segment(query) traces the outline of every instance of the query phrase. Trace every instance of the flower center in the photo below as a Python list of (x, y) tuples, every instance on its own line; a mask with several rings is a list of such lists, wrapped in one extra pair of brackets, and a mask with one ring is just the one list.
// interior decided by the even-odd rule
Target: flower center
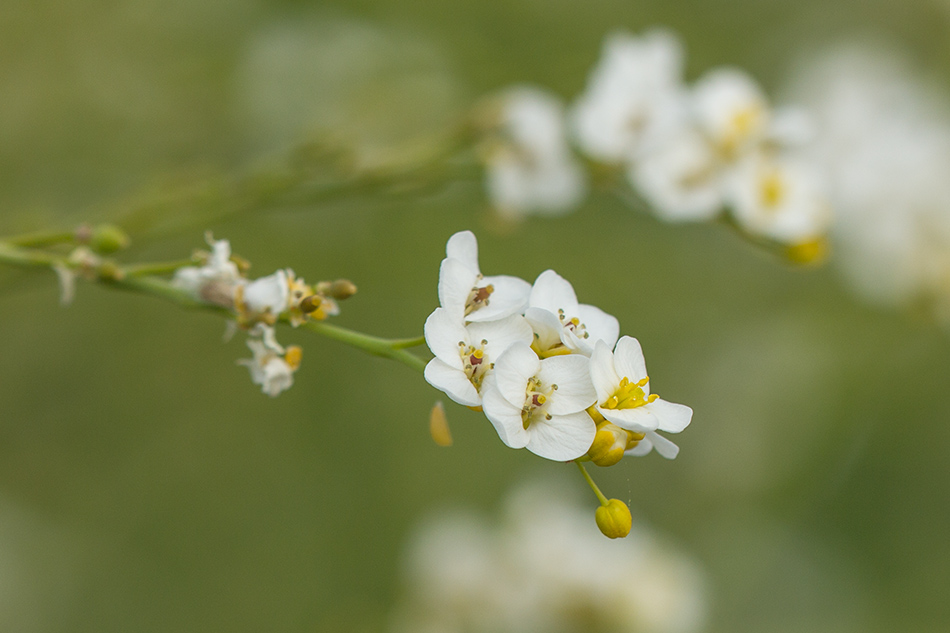
[(483, 287), (475, 286), (472, 288), (465, 304), (465, 317), (480, 308), (489, 304), (490, 296), (495, 290), (492, 284)]
[(462, 341), (458, 342), (459, 348), (459, 352), (463, 365), (463, 369), (471, 382), (476, 388), (476, 390), (480, 392), (483, 380), (488, 371), (494, 367), (494, 363), (485, 363), (485, 347), (489, 344), (487, 340), (483, 339), (478, 347), (466, 343)]
[(649, 377), (645, 377), (640, 381), (632, 384), (627, 377), (623, 377), (616, 391), (601, 406), (607, 409), (630, 409), (640, 407), (650, 403), (658, 399), (658, 394), (645, 395), (643, 388), (649, 381)]
[(574, 333), (578, 338), (585, 339), (589, 338), (589, 333), (587, 332), (586, 325), (580, 321), (578, 317), (567, 318), (567, 317), (563, 309), (558, 309), (558, 317), (563, 327)]
[(785, 197), (787, 187), (778, 170), (772, 170), (760, 180), (760, 195), (763, 206), (772, 209), (779, 206)]
[(550, 399), (554, 391), (558, 389), (557, 384), (552, 384), (546, 389), (538, 377), (532, 377), (527, 381), (525, 402), (521, 414), (524, 429), (528, 429), (531, 422), (534, 417), (540, 415), (544, 415), (545, 419), (551, 420), (552, 416), (546, 412), (545, 405)]

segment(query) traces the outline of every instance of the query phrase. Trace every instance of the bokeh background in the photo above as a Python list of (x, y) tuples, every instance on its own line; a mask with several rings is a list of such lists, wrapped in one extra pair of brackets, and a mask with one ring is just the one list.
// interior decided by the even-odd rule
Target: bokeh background
[[(717, 226), (667, 226), (611, 197), (595, 195), (571, 216), (498, 229), (478, 181), (468, 181), (420, 197), (364, 197), (253, 215), (133, 244), (129, 260), (175, 259), (202, 245), (204, 228), (229, 239), (260, 275), (288, 265), (309, 280), (349, 277), (361, 287), (337, 321), (344, 326), (386, 336), (418, 336), (436, 298), (438, 267), (448, 235), (469, 227), (480, 236), (482, 270), (531, 278), (550, 266), (572, 281), (581, 299), (619, 317), (623, 333), (640, 338), (657, 392), (696, 411), (674, 463), (654, 455), (593, 472), (606, 494), (629, 501), (635, 517), (693, 559), (704, 572), (710, 631), (946, 631), (950, 623), (950, 475), (946, 447), (950, 442), (950, 334), (919, 314), (871, 308), (852, 296), (832, 265), (814, 271), (789, 268)], [(304, 332), (285, 331), (281, 339), (306, 350), (295, 388), (273, 400), (258, 392), (235, 360), (248, 354), (239, 338), (223, 344), (221, 318), (83, 284), (73, 305), (61, 309), (53, 273), (1, 270), (0, 294), (0, 629), (7, 631), (385, 631), (401, 595), (405, 545), (424, 516), (445, 504), (466, 505), (491, 516), (515, 483), (573, 469), (505, 448), (482, 416), (452, 404), (447, 408), (456, 446), (439, 449), (427, 435), (427, 413), (439, 394), (408, 369)], [(517, 82), (534, 82), (569, 98), (580, 92), (606, 32), (666, 25), (681, 34), (688, 48), (688, 79), (724, 62), (746, 68), (775, 96), (801, 57), (847, 37), (886, 43), (902, 51), (943, 90), (950, 89), (950, 3), (943, 0), (784, 1), (772, 0), (504, 1), (6, 0), (0, 10), (0, 235), (106, 217), (115, 204), (178, 177), (244, 168), (307, 136), (330, 132), (370, 149), (440, 128), (482, 95)]]

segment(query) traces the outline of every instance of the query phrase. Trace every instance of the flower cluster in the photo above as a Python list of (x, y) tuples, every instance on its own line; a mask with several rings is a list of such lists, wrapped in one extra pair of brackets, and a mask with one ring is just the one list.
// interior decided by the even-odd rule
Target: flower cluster
[(642, 525), (635, 525), (626, 543), (608, 542), (591, 530), (586, 510), (559, 486), (537, 484), (519, 487), (508, 498), (502, 520), (496, 525), (473, 513), (443, 512), (419, 526), (409, 546), (404, 567), (405, 591), (391, 620), (391, 633), (430, 631), (484, 633), (521, 633), (527, 631), (562, 633), (589, 633), (631, 631), (658, 633), (688, 633), (703, 630), (708, 609), (701, 569), (695, 560), (670, 546)]
[(319, 282), (316, 286), (309, 286), (290, 269), (283, 269), (263, 278), (249, 279), (244, 275), (249, 266), (246, 262), (232, 255), (229, 240), (213, 240), (209, 234), (207, 238), (211, 253), (200, 253), (196, 256), (203, 261), (203, 265), (181, 267), (175, 273), (173, 284), (196, 300), (233, 310), (236, 325), (248, 331), (249, 337), (247, 343), (254, 357), (238, 361), (249, 368), (253, 382), (261, 386), (263, 392), (273, 397), (292, 386), (294, 374), (300, 366), (303, 351), (297, 346), (283, 347), (277, 342), (273, 326), (282, 318), (296, 328), (311, 319), (322, 320), (339, 313), (337, 300), (344, 299), (355, 293), (356, 289), (350, 281)]
[(915, 305), (924, 309), (945, 325), (950, 325), (950, 181), (947, 177), (947, 166), (950, 162), (950, 100), (928, 83), (901, 56), (883, 47), (872, 49), (853, 45), (824, 52), (799, 70), (789, 89), (810, 111), (823, 132), (815, 146), (815, 160), (828, 175), (837, 218), (832, 233), (838, 262), (851, 286), (860, 294), (874, 303), (895, 306)]
[(538, 89), (518, 88), (501, 95), (497, 126), (504, 131), (504, 148), (487, 154), (488, 192), (494, 205), (509, 214), (565, 212), (584, 196), (586, 179), (568, 149), (568, 135), (583, 154), (607, 172), (620, 171), (658, 217), (668, 221), (708, 221), (730, 209), (732, 222), (749, 236), (799, 248), (799, 255), (811, 252), (806, 246), (821, 242), (830, 221), (830, 209), (820, 177), (800, 153), (810, 136), (810, 123), (799, 110), (772, 108), (762, 90), (748, 74), (736, 68), (714, 68), (689, 87), (682, 80), (683, 52), (681, 44), (670, 32), (655, 30), (637, 37), (621, 32), (606, 38), (601, 59), (589, 77), (587, 87), (566, 114), (556, 98)]
[(583, 458), (603, 466), (615, 464), (626, 454), (643, 455), (654, 449), (664, 457), (675, 458), (678, 448), (656, 431), (679, 433), (691, 422), (691, 408), (668, 402), (650, 393), (650, 382), (638, 340), (625, 336), (620, 338), (618, 320), (594, 306), (579, 304), (572, 285), (551, 269), (540, 274), (533, 285), (512, 276), (483, 276), (479, 268), (476, 237), (465, 230), (450, 237), (440, 271), (438, 292), (441, 305), (425, 321), (425, 339), (434, 356), (425, 369), (426, 380), (461, 405), (482, 409), (504, 443), (513, 448), (524, 448), (550, 460), (567, 461)]

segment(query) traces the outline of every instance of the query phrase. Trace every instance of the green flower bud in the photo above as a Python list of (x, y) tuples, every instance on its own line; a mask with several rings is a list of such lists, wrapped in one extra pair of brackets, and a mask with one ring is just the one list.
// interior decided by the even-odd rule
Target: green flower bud
[(617, 499), (610, 499), (607, 505), (598, 507), (595, 513), (595, 520), (601, 532), (609, 538), (613, 539), (626, 537), (630, 532), (632, 525), (632, 516), (627, 506), (621, 501)]
[(99, 253), (111, 253), (127, 248), (131, 240), (124, 231), (115, 225), (107, 224), (102, 224), (93, 228), (88, 242), (90, 247), (95, 251)]

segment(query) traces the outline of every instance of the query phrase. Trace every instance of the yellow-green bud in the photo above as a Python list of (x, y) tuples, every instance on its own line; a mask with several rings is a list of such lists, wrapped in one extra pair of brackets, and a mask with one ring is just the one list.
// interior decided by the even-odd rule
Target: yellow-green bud
[(358, 288), (349, 279), (337, 279), (331, 285), (328, 294), (333, 298), (339, 300), (344, 300), (356, 294)]
[(828, 239), (824, 237), (820, 237), (813, 240), (786, 247), (785, 254), (788, 260), (794, 264), (809, 266), (815, 266), (821, 264), (828, 259), (829, 251)]
[(592, 462), (598, 466), (605, 467), (614, 465), (620, 461), (627, 447), (627, 431), (609, 422), (598, 423), (595, 438), (587, 454)]
[(609, 538), (613, 539), (626, 537), (630, 532), (632, 525), (632, 516), (627, 506), (621, 501), (617, 499), (610, 499), (607, 505), (598, 507), (595, 513), (595, 520), (601, 532)]
[(89, 239), (89, 246), (95, 251), (99, 253), (112, 253), (128, 247), (130, 239), (126, 233), (120, 228), (114, 225), (108, 224), (104, 224), (93, 227)]

